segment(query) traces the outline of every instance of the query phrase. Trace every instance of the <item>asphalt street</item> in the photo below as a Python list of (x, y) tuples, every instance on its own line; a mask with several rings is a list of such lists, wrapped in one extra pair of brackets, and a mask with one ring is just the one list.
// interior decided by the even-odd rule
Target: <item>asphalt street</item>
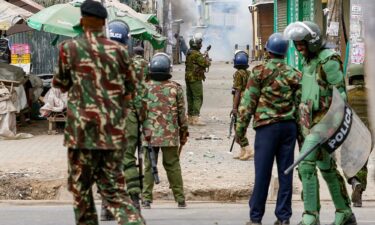
[[(245, 225), (248, 220), (248, 207), (246, 202), (233, 204), (229, 203), (196, 203), (188, 202), (188, 208), (184, 209), (178, 209), (174, 203), (168, 202), (156, 202), (152, 205), (152, 209), (142, 211), (148, 225)], [(72, 207), (70, 204), (48, 203), (50, 204), (33, 202), (30, 204), (26, 202), (21, 202), (14, 203), (11, 201), (7, 202), (0, 202), (0, 225), (74, 225), (74, 220)], [(375, 225), (375, 202), (364, 202), (364, 208), (355, 208), (354, 211), (358, 220), (358, 225)], [(323, 202), (321, 210), (321, 224), (329, 224), (334, 219), (334, 209), (332, 204), (328, 202)], [(266, 213), (263, 220), (263, 225), (272, 225), (275, 220), (274, 211), (274, 203), (268, 203), (266, 209)], [(302, 214), (302, 202), (297, 201), (293, 203), (293, 216), (291, 219), (291, 224), (297, 224)], [(100, 225), (115, 225), (115, 222), (101, 222)], [(99, 204), (96, 208), (99, 209)]]

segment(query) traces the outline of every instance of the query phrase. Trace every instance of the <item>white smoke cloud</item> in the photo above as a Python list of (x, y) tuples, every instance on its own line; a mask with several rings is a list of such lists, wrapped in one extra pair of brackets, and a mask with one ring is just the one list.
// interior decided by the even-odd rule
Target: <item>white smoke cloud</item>
[(204, 40), (203, 47), (204, 47), (211, 43), (212, 47), (210, 53), (210, 57), (215, 61), (232, 61), (236, 44), (239, 45), (240, 49), (245, 50), (247, 45), (249, 45), (251, 49), (252, 37), (252, 26), (251, 15), (248, 9), (248, 6), (251, 2), (251, 0), (220, 0), (219, 3), (212, 3), (213, 1), (209, 1), (210, 5), (206, 11), (210, 13), (210, 17), (207, 18), (207, 28), (196, 28), (203, 20), (200, 20), (199, 13), (199, 5), (202, 0), (173, 0), (173, 15), (174, 19), (182, 19), (185, 21), (181, 26), (181, 33), (187, 42), (194, 33), (201, 32), (204, 34)]

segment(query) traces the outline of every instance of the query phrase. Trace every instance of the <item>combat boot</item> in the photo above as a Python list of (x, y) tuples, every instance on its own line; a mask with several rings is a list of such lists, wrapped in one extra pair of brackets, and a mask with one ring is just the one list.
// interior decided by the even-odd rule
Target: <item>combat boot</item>
[(132, 201), (134, 206), (140, 211), (138, 212), (141, 212), (140, 201), (139, 194), (130, 194), (130, 197)]
[(188, 115), (187, 119), (188, 125), (194, 125), (194, 121), (193, 116)]
[(193, 125), (198, 126), (204, 126), (207, 124), (205, 123), (201, 120), (199, 116), (193, 116)]
[(361, 183), (355, 178), (353, 178), (351, 182), (352, 186), (352, 191), (353, 189), (352, 196), (352, 202), (354, 207), (362, 207), (362, 195), (363, 189)]
[(243, 147), (241, 147), (239, 155), (233, 157), (233, 159), (239, 159), (243, 157), (245, 155), (246, 151)]
[(151, 201), (147, 200), (146, 200), (142, 202), (142, 205), (144, 209), (151, 209)]
[(328, 225), (357, 225), (356, 218), (354, 214), (354, 213), (351, 212), (351, 210), (344, 210), (342, 211), (336, 211), (335, 216), (335, 221)]
[(239, 159), (244, 161), (252, 159), (254, 156), (254, 151), (250, 146), (250, 145), (246, 146), (241, 148), (245, 151), (245, 154), (241, 157)]
[(114, 221), (115, 219), (115, 218), (111, 212), (106, 207), (104, 202), (106, 201), (102, 200), (101, 208), (101, 212), (100, 219), (102, 221)]

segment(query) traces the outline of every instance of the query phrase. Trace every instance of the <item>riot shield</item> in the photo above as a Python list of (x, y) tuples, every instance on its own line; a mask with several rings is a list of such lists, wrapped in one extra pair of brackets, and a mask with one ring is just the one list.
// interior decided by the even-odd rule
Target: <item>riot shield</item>
[(299, 164), (306, 156), (319, 147), (332, 154), (337, 163), (342, 169), (346, 177), (353, 177), (364, 165), (367, 161), (370, 154), (372, 141), (370, 132), (352, 109), (345, 102), (341, 97), (337, 89), (333, 87), (333, 95), (331, 105), (328, 111), (319, 123), (312, 127), (308, 136), (314, 136), (317, 140), (316, 144), (299, 156), (295, 163), (284, 172), (289, 173), (293, 167)]

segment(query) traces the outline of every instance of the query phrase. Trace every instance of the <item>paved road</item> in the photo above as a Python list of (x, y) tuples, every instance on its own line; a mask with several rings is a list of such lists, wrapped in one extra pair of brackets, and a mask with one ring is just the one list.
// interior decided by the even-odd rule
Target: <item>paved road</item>
[[(156, 202), (151, 210), (142, 210), (148, 225), (244, 225), (248, 219), (248, 207), (246, 203), (227, 204), (219, 203), (188, 203), (188, 209), (177, 209), (175, 204), (168, 202)], [(70, 204), (31, 204), (21, 205), (10, 202), (2, 202), (0, 205), (0, 224), (9, 225), (74, 225), (73, 212)], [(364, 208), (358, 208), (354, 209), (357, 217), (359, 225), (371, 225), (375, 224), (375, 202), (364, 202)], [(328, 224), (333, 219), (334, 211), (332, 204), (325, 202), (322, 203), (321, 218), (322, 224)], [(263, 220), (263, 225), (272, 225), (275, 219), (273, 214), (274, 208), (274, 203), (268, 203), (266, 214)], [(302, 210), (302, 203), (299, 201), (293, 202), (294, 208), (294, 215), (291, 220), (291, 224), (298, 224)], [(115, 222), (104, 222), (100, 225), (115, 225)]]

